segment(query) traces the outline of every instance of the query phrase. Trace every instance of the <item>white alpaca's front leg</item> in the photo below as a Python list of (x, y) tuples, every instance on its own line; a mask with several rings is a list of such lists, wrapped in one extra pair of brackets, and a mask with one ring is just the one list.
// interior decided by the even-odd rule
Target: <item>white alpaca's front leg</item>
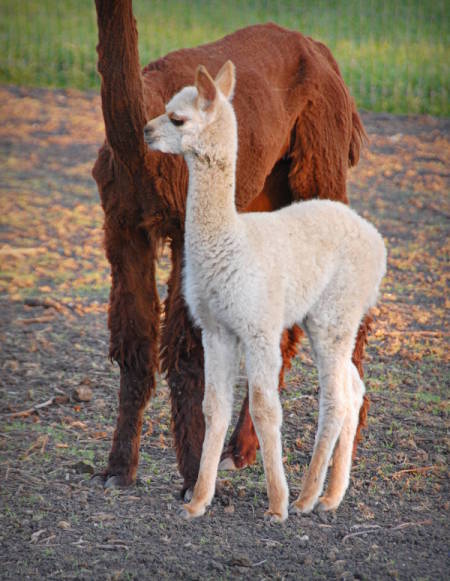
[(205, 390), (203, 404), (203, 410), (205, 421), (205, 436), (203, 445), (198, 478), (194, 488), (192, 499), (188, 504), (183, 505), (181, 514), (186, 518), (198, 517), (204, 514), (214, 495), (218, 466), (228, 426), (231, 419), (234, 384), (239, 363), (239, 351), (236, 339), (223, 331), (213, 334), (203, 331), (203, 341), (205, 364)]
[(254, 345), (251, 353), (247, 353), (247, 366), (249, 379), (250, 399), (250, 411), (261, 447), (269, 501), (269, 509), (266, 514), (272, 522), (282, 522), (288, 517), (288, 501), (289, 493), (282, 460), (281, 424), (282, 420), (282, 410), (278, 393), (278, 379), (281, 362), (279, 351), (279, 341), (275, 341), (272, 345)]

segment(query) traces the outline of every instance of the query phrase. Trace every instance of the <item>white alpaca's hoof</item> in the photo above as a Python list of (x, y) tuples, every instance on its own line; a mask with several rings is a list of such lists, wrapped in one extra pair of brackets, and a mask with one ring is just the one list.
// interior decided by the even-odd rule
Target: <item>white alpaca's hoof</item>
[(191, 514), (183, 507), (180, 507), (178, 510), (178, 515), (185, 520), (190, 520), (193, 518)]
[(322, 512), (335, 511), (338, 507), (340, 503), (340, 501), (334, 501), (330, 499), (325, 496), (324, 496), (320, 498), (316, 507), (316, 510)]
[(188, 520), (194, 519), (204, 515), (205, 513), (206, 508), (205, 507), (201, 508), (195, 508), (190, 505), (190, 504), (186, 504), (179, 508), (178, 514), (183, 518), (183, 519)]
[(315, 500), (310, 501), (298, 500), (291, 505), (291, 511), (295, 514), (299, 515), (308, 514), (312, 512), (316, 504)]
[(280, 524), (284, 522), (288, 517), (288, 513), (287, 510), (280, 513), (277, 513), (269, 510), (265, 512), (264, 516), (264, 520), (270, 524)]

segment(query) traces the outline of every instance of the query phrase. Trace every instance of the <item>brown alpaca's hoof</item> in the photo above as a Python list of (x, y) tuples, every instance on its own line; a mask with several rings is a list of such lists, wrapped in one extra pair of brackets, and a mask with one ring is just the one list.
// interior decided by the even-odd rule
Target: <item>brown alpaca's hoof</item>
[(105, 479), (102, 473), (97, 473), (93, 475), (89, 481), (90, 486), (96, 486), (103, 487), (105, 482)]
[(135, 483), (135, 479), (133, 479), (124, 475), (117, 475), (111, 474), (107, 471), (94, 474), (90, 480), (90, 484), (94, 486), (101, 486), (106, 489), (125, 488), (131, 486)]
[[(218, 469), (218, 470), (235, 471), (239, 469), (235, 462), (235, 461), (232, 455), (228, 455), (224, 457), (223, 456), (219, 464)], [(244, 467), (246, 466), (241, 466)]]
[(191, 501), (193, 494), (193, 490), (194, 486), (193, 485), (186, 488), (183, 488), (181, 493), (181, 497), (183, 501), (187, 503)]
[(241, 452), (230, 445), (225, 448), (222, 454), (221, 459), (218, 470), (226, 470), (231, 471), (240, 470), (254, 463), (256, 459), (256, 449), (250, 449), (245, 452)]

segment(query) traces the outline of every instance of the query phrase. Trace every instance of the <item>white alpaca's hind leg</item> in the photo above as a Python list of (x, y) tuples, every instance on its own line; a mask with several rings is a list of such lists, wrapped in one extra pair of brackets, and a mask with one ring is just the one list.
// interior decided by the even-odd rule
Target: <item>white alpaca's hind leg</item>
[(308, 334), (312, 343), (318, 367), (320, 386), (318, 427), (316, 435), (312, 458), (299, 497), (294, 504), (294, 509), (301, 513), (308, 513), (312, 511), (318, 500), (323, 488), (327, 470), (334, 447), (343, 427), (351, 401), (347, 395), (346, 385), (348, 381), (348, 364), (351, 354), (351, 338), (332, 337), (328, 330), (317, 329), (317, 333), (310, 332), (312, 328), (308, 328)]
[(205, 366), (205, 391), (203, 403), (203, 410), (205, 421), (205, 432), (198, 478), (194, 488), (191, 502), (182, 506), (182, 516), (189, 518), (197, 517), (203, 515), (214, 495), (218, 467), (227, 429), (231, 419), (233, 395), (233, 390), (239, 363), (239, 350), (237, 340), (225, 332), (211, 334), (203, 332), (203, 339)]
[(247, 368), (249, 380), (250, 398), (250, 411), (261, 447), (269, 501), (269, 508), (266, 514), (272, 522), (282, 522), (288, 517), (288, 499), (289, 493), (282, 460), (282, 449), (281, 434), (282, 412), (278, 391), (278, 378), (281, 361), (279, 350), (279, 342), (275, 341), (271, 346), (264, 345), (251, 354), (247, 354)]
[(349, 374), (347, 392), (350, 404), (347, 409), (347, 412), (341, 432), (333, 454), (333, 461), (329, 478), (329, 483), (324, 495), (319, 500), (319, 507), (323, 510), (333, 510), (337, 508), (341, 502), (349, 485), (353, 445), (359, 418), (359, 411), (362, 404), (365, 387), (354, 364), (350, 362), (349, 369)]

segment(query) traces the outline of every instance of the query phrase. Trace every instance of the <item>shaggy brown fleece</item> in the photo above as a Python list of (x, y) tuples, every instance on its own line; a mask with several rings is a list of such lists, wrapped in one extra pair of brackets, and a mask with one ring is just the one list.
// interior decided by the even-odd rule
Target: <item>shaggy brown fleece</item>
[[(109, 314), (110, 357), (120, 365), (119, 412), (108, 465), (101, 475), (107, 485), (128, 485), (136, 479), (143, 411), (155, 387), (155, 373), (160, 364), (170, 386), (173, 425), (177, 458), (185, 489), (196, 481), (204, 433), (202, 408), (203, 388), (203, 356), (199, 331), (192, 327), (181, 293), (184, 220), (188, 171), (182, 158), (148, 151), (143, 141), (143, 129), (146, 121), (162, 113), (166, 102), (185, 85), (192, 84), (197, 64), (204, 64), (214, 76), (228, 58), (236, 64), (237, 84), (233, 104), (238, 118), (239, 136), (236, 203), (240, 211), (269, 211), (297, 200), (325, 198), (347, 202), (346, 177), (348, 167), (357, 163), (364, 130), (360, 119), (334, 59), (326, 46), (299, 33), (270, 24), (252, 26), (238, 31), (214, 43), (173, 53), (151, 63), (140, 72), (137, 45), (137, 33), (130, 0), (96, 0), (99, 34), (98, 67), (102, 79), (101, 94), (107, 141), (100, 151), (93, 172), (100, 194), (105, 216), (105, 246), (112, 273)], [(253, 462), (258, 443), (245, 400), (238, 425), (226, 452), (241, 466)], [(162, 241), (168, 242), (171, 248), (172, 268), (164, 310), (164, 322), (160, 333), (161, 308), (155, 281), (155, 260)], [(282, 344), (284, 368), (288, 367), (300, 336), (298, 329), (284, 334)], [(363, 325), (356, 344), (354, 360), (361, 371), (367, 328)]]

